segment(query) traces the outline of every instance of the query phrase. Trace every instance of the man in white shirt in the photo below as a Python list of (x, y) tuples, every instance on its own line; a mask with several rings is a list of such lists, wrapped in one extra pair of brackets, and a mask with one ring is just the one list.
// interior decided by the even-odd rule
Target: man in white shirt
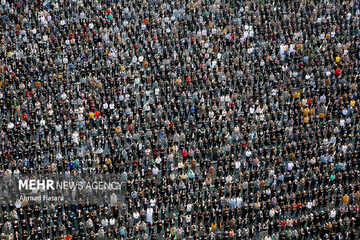
[(153, 209), (152, 208), (148, 208), (146, 212), (146, 222), (151, 223), (153, 220)]
[(155, 165), (152, 170), (152, 174), (155, 176), (157, 176), (159, 171), (159, 170)]
[(140, 215), (138, 211), (136, 209), (135, 212), (133, 214), (134, 221), (134, 225), (136, 225), (138, 223), (138, 219)]
[(191, 222), (191, 215), (189, 214), (185, 216), (185, 220), (187, 224), (190, 224)]
[(292, 161), (289, 161), (288, 164), (288, 170), (291, 171), (292, 171), (294, 164)]
[(155, 200), (154, 198), (150, 200), (150, 204), (151, 208), (155, 208), (156, 204), (156, 198)]
[(330, 213), (330, 218), (333, 219), (335, 218), (336, 214), (336, 213), (335, 209), (332, 209)]

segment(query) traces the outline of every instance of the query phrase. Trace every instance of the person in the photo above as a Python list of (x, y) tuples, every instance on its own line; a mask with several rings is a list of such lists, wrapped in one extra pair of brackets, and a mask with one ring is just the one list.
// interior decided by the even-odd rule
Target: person
[(146, 211), (146, 222), (149, 223), (153, 222), (153, 210), (152, 208), (148, 208)]
[(134, 224), (135, 226), (138, 222), (138, 219), (140, 215), (137, 211), (136, 209), (133, 214)]

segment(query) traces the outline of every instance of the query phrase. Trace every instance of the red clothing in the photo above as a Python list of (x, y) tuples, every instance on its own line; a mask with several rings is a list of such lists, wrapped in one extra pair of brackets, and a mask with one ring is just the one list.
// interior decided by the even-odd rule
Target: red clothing
[(133, 168), (136, 168), (138, 164), (137, 160), (134, 160), (132, 163)]
[(286, 221), (282, 221), (281, 224), (281, 229), (284, 229), (286, 226)]
[(242, 143), (241, 145), (243, 150), (245, 150), (247, 146), (247, 143)]

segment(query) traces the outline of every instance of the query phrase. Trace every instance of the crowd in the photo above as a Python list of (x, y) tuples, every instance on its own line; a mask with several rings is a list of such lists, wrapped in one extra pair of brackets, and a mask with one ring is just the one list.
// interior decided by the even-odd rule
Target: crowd
[(266, 239), (359, 239), (360, 219), (359, 125), (360, 83), (359, 0), (296, 0), (292, 1), (272, 0), (184, 0), (174, 1), (152, 0), (137, 1), (123, 0), (61, 0), (17, 1), (1, 0), (0, 5), (0, 169), (3, 174), (78, 174), (85, 175), (109, 173), (121, 177), (123, 188), (115, 202), (105, 201), (101, 204), (91, 204), (91, 198), (33, 204), (2, 201), (0, 213), (0, 239)]

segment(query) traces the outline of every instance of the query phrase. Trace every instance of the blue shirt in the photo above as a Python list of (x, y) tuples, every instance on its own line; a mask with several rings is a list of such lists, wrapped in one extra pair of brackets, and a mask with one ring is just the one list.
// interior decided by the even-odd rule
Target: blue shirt
[(235, 208), (236, 204), (236, 199), (235, 198), (231, 198), (230, 201), (230, 206)]

